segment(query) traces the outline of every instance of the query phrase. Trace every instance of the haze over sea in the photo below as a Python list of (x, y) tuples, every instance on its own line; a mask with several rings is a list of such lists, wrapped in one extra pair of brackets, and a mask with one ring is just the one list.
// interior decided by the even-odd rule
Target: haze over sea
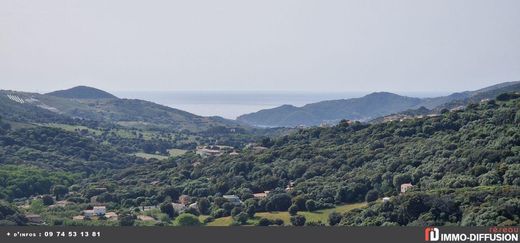
[[(327, 100), (356, 98), (363, 96), (371, 92), (316, 92), (294, 91), (113, 91), (112, 93), (121, 98), (130, 98), (146, 100), (163, 105), (182, 110), (198, 115), (205, 116), (219, 116), (230, 119), (235, 119), (241, 115), (258, 111), (264, 109), (268, 109), (287, 104), (298, 106), (302, 106), (306, 104)], [(399, 94), (414, 97), (434, 97), (448, 94), (448, 92), (444, 93), (420, 92), (399, 93)]]

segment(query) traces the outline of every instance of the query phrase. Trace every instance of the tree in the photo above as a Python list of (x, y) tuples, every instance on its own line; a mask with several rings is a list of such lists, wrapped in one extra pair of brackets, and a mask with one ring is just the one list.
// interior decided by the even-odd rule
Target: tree
[(312, 212), (312, 211), (316, 210), (316, 202), (313, 200), (307, 200), (305, 204), (306, 207), (308, 211)]
[(296, 215), (298, 211), (298, 207), (295, 205), (291, 205), (293, 206), (289, 207), (288, 211), (291, 216), (292, 216)]
[(298, 210), (303, 211), (306, 209), (305, 205), (306, 201), (304, 197), (302, 196), (297, 196), (292, 199), (292, 204), (296, 206)]
[(262, 218), (258, 221), (257, 226), (267, 226), (271, 225), (271, 221), (269, 219), (265, 218)]
[(165, 202), (160, 205), (160, 211), (163, 213), (167, 214), (170, 219), (172, 219), (176, 217), (177, 215), (177, 213), (173, 207), (171, 203)]
[(300, 215), (295, 215), (290, 218), (290, 221), (293, 226), (304, 226), (306, 221), (306, 218), (304, 216)]
[(197, 206), (201, 214), (206, 215), (210, 213), (210, 203), (208, 199), (206, 198), (199, 198), (197, 202)]
[(173, 200), (177, 200), (178, 199), (180, 195), (180, 190), (175, 187), (171, 187), (171, 186), (169, 187), (165, 187), (167, 188), (163, 189), (162, 193), (161, 193), (164, 198), (169, 197)]
[(328, 218), (328, 222), (330, 226), (334, 226), (340, 223), (342, 218), (341, 214), (337, 212), (331, 212), (333, 213), (329, 214)]
[(269, 208), (269, 210), (280, 211), (286, 211), (291, 205), (291, 197), (286, 193), (281, 193), (273, 195), (269, 199), (270, 204), (271, 202), (271, 208)]
[(234, 217), (240, 213), (242, 212), (242, 208), (240, 207), (234, 207), (231, 211), (231, 216)]
[(368, 191), (365, 197), (366, 202), (372, 202), (377, 200), (378, 198), (378, 191), (376, 190), (371, 190), (369, 191)]
[(52, 196), (48, 195), (44, 195), (43, 197), (42, 195), (42, 200), (44, 205), (47, 206), (54, 204), (54, 200)]
[(284, 221), (281, 219), (277, 218), (275, 219), (271, 222), (275, 225), (281, 226), (284, 225)]
[(194, 215), (186, 213), (182, 213), (184, 214), (179, 215), (176, 220), (176, 225), (181, 226), (196, 226), (200, 225), (200, 222), (198, 218)]
[(255, 206), (252, 205), (248, 207), (246, 211), (246, 212), (250, 218), (253, 218), (256, 212), (256, 210)]
[(238, 223), (242, 225), (246, 224), (248, 219), (249, 219), (249, 217), (246, 213), (242, 212), (240, 213), (234, 217), (234, 220)]
[(55, 185), (52, 190), (53, 193), (56, 198), (56, 200), (60, 200), (61, 196), (63, 196), (67, 194), (68, 192), (68, 188), (66, 186), (62, 185)]
[(136, 217), (134, 215), (130, 214), (125, 214), (127, 215), (124, 215), (119, 218), (119, 222), (120, 226), (133, 226), (135, 222)]

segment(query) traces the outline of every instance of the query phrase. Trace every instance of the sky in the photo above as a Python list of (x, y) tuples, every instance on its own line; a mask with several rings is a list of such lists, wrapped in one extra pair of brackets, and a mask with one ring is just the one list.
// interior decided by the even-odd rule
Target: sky
[(360, 0), (356, 1), (340, 0), (193, 0), (187, 1), (165, 0), (32, 0), (1, 0), (0, 5), (0, 89), (7, 89), (39, 92), (67, 88), (78, 85), (88, 85), (110, 91), (247, 90), (339, 91), (344, 92), (373, 91), (407, 92), (420, 91), (437, 92), (471, 90), (506, 81), (520, 80), (520, 0), (393, 0)]

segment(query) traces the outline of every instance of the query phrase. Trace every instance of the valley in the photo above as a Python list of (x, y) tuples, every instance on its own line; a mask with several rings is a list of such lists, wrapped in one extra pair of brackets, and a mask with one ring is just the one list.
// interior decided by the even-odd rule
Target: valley
[[(216, 117), (203, 117), (143, 100), (118, 98), (104, 91), (85, 87), (43, 94), (1, 90), (0, 98), (0, 225), (68, 225), (173, 226), (196, 225), (218, 226), (241, 225), (277, 225), (408, 226), (447, 225), (477, 226), (496, 225), (507, 226), (520, 224), (520, 204), (520, 96), (517, 83), (505, 83), (480, 90), (433, 99), (408, 98), (388, 93), (376, 93), (346, 102), (326, 101), (317, 106), (320, 116), (301, 127), (297, 119), (309, 119), (305, 116), (293, 115), (295, 127), (261, 128), (242, 122)], [(357, 110), (372, 111), (370, 115), (358, 113), (353, 119), (341, 112)], [(300, 114), (299, 108), (287, 106), (279, 109), (288, 116), (293, 110)], [(319, 108), (324, 104), (335, 104), (344, 108)], [(338, 117), (329, 117), (325, 112), (338, 110)], [(333, 123), (319, 126), (324, 119), (330, 119)], [(282, 116), (270, 114), (273, 119)]]

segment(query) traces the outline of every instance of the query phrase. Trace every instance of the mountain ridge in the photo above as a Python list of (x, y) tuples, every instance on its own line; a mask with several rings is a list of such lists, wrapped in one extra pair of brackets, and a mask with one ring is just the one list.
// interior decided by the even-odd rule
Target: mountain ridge
[(420, 98), (404, 96), (388, 92), (376, 92), (368, 94), (362, 97), (347, 99), (330, 100), (307, 104), (303, 106), (299, 107), (285, 105), (239, 116), (237, 120), (253, 126), (268, 127), (279, 127), (312, 126), (323, 124), (334, 124), (344, 119), (366, 122), (384, 116), (422, 107), (433, 110), (439, 107), (450, 108), (470, 102), (476, 102), (482, 99), (492, 98), (501, 93), (509, 91), (520, 91), (520, 81), (513, 81), (501, 83), (473, 91), (456, 92), (446, 96), (427, 98)]

